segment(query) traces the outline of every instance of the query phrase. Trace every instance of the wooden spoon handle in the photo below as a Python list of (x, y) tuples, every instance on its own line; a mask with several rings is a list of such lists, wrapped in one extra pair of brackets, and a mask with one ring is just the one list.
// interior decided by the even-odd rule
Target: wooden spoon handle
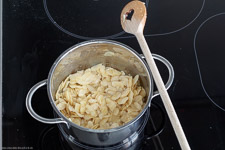
[(157, 67), (153, 58), (151, 54), (150, 50), (146, 41), (142, 33), (137, 33), (139, 34), (135, 34), (141, 48), (148, 64), (152, 73), (154, 80), (158, 89), (163, 102), (174, 130), (177, 137), (182, 150), (190, 150), (190, 148), (187, 140), (184, 133), (181, 125), (174, 108), (169, 96), (166, 89), (164, 84)]

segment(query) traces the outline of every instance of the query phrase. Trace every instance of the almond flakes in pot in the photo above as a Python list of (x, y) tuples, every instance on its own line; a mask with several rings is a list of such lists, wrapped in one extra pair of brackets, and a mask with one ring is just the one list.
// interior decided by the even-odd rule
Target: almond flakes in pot
[(139, 75), (136, 75), (133, 79), (133, 77), (129, 75), (125, 75), (124, 71), (119, 71), (110, 67), (106, 67), (101, 64), (99, 64), (85, 70), (79, 71), (75, 73), (70, 75), (63, 81), (61, 83), (56, 93), (56, 98), (55, 103), (60, 112), (70, 120), (74, 123), (80, 126), (93, 129), (108, 129), (117, 127), (125, 124), (135, 118), (142, 110), (145, 104), (144, 98), (146, 95), (144, 88), (140, 86)]

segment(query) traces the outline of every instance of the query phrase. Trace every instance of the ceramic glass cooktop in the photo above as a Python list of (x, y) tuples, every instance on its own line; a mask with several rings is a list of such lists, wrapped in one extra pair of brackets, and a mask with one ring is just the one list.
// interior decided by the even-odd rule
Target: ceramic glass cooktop
[[(120, 13), (125, 4), (131, 0), (78, 0), (74, 1), (70, 0), (61, 1), (47, 0), (5, 0), (3, 3), (3, 17), (2, 21), (3, 25), (3, 47), (2, 51), (3, 62), (2, 66), (3, 80), (2, 88), (3, 90), (2, 97), (3, 149), (37, 149), (41, 150), (48, 149), (70, 149), (66, 143), (61, 137), (57, 125), (50, 125), (39, 122), (30, 116), (25, 107), (25, 101), (27, 93), (32, 86), (38, 82), (47, 78), (50, 68), (57, 57), (68, 48), (80, 42), (98, 38), (115, 40), (131, 47), (141, 54), (141, 51), (136, 39), (132, 35), (124, 33), (120, 25)], [(192, 149), (217, 150), (221, 150), (225, 149), (225, 91), (225, 66), (225, 41), (225, 0), (216, 0), (212, 1), (208, 0), (148, 0), (144, 1), (146, 5), (148, 13), (146, 25), (144, 32), (146, 39), (152, 52), (161, 55), (170, 61), (174, 68), (175, 74), (174, 82), (168, 91), (190, 145)], [(159, 150), (180, 149), (179, 144), (166, 114), (165, 124), (162, 131), (154, 137), (142, 141), (139, 149), (154, 149)], [(49, 102), (46, 90), (46, 86), (35, 93), (32, 105), (37, 113), (44, 117), (53, 118), (53, 110)], [(145, 129), (145, 135), (154, 131), (154, 127), (159, 127), (162, 120), (157, 108), (151, 112), (151, 118)], [(162, 64), (157, 62), (162, 77), (165, 81), (168, 77), (168, 71)], [(163, 107), (160, 97), (156, 97), (152, 101), (162, 107)]]

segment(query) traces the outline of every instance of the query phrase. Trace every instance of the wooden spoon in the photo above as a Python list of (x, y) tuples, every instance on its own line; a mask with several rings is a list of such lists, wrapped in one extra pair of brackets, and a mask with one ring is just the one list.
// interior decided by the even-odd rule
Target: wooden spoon
[(183, 150), (190, 150), (190, 147), (184, 133), (181, 125), (178, 118), (166, 89), (164, 84), (157, 67), (152, 56), (149, 48), (143, 34), (143, 30), (145, 25), (147, 13), (146, 15), (146, 8), (144, 3), (136, 0), (128, 3), (123, 9), (121, 15), (121, 24), (123, 29), (128, 33), (134, 34), (136, 37), (138, 41), (144, 55), (150, 68), (155, 82), (158, 89), (164, 105), (168, 114), (170, 120), (178, 140), (180, 145)]

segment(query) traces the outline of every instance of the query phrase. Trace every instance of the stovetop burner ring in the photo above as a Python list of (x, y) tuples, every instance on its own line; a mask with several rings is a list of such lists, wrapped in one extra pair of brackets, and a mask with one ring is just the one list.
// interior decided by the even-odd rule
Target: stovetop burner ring
[(194, 49), (194, 53), (197, 67), (198, 71), (198, 73), (200, 81), (201, 86), (204, 92), (207, 97), (213, 104), (215, 106), (221, 110), (225, 112), (225, 108), (219, 104), (214, 101), (208, 93), (204, 85), (203, 78), (202, 80), (202, 75), (200, 67), (199, 62), (197, 51), (196, 44), (197, 36), (200, 30), (206, 23), (212, 19), (214, 19), (216, 17), (223, 15), (225, 15), (225, 12), (221, 12), (221, 13), (216, 14), (208, 18), (203, 22), (201, 24), (198, 28), (195, 34), (194, 39), (193, 45)]
[[(120, 32), (109, 36), (97, 37), (89, 37), (76, 34), (69, 31), (60, 26), (53, 18), (50, 13), (48, 9), (47, 2), (47, 0), (43, 0), (44, 9), (46, 13), (47, 16), (50, 20), (58, 29), (67, 34), (71, 36), (79, 39), (88, 40), (97, 39), (95, 38), (104, 39), (115, 39), (115, 38), (124, 34), (126, 33), (123, 31)], [(146, 0), (145, 2), (146, 8), (148, 8), (149, 0)]]

